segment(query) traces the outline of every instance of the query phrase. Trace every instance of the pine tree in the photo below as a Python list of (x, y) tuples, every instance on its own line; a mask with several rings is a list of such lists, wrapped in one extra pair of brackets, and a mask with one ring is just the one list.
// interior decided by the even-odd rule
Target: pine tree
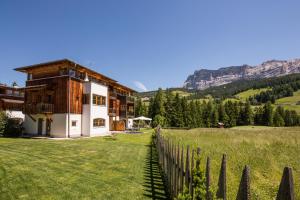
[(279, 127), (284, 126), (285, 124), (284, 120), (280, 113), (280, 109), (278, 106), (277, 109), (275, 111), (273, 118), (273, 125)]
[(181, 100), (178, 93), (177, 93), (174, 100), (174, 106), (173, 106), (175, 110), (174, 115), (174, 124), (175, 126), (173, 127), (184, 127), (183, 113), (182, 104)]
[(186, 98), (184, 96), (182, 99), (181, 97), (182, 112), (183, 112), (182, 115), (183, 115), (184, 127), (190, 127), (191, 121), (191, 117), (190, 112), (189, 105)]
[(217, 108), (214, 108), (211, 115), (211, 126), (213, 127), (217, 127), (219, 120), (219, 116)]
[(197, 126), (197, 114), (195, 102), (192, 100), (189, 104), (189, 110), (190, 120), (189, 127), (192, 128), (196, 128)]
[(263, 118), (265, 122), (264, 125), (271, 126), (273, 125), (273, 107), (270, 101), (268, 101), (264, 106)]
[(252, 109), (249, 101), (246, 101), (246, 103), (244, 109), (244, 118), (243, 122), (244, 120), (244, 125), (253, 125), (254, 121), (254, 116), (253, 111)]
[(166, 115), (165, 114), (166, 122), (166, 126), (173, 127), (175, 127), (174, 119), (175, 117), (174, 98), (174, 97), (173, 93), (169, 90), (167, 88), (166, 93), (166, 100), (164, 106), (165, 107), (165, 111)]
[(205, 126), (203, 124), (202, 106), (200, 102), (198, 101), (196, 101), (195, 104), (195, 110), (196, 108), (195, 113), (195, 117), (196, 127), (201, 127)]
[(219, 117), (219, 121), (223, 123), (225, 126), (225, 127), (229, 127), (229, 118), (225, 110), (223, 103), (221, 102), (218, 107)]

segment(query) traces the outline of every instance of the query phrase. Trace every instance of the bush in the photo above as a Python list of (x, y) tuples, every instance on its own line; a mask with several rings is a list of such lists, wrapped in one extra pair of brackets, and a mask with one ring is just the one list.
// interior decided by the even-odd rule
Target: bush
[(154, 118), (152, 125), (153, 127), (157, 127), (159, 125), (162, 127), (164, 127), (166, 123), (166, 118), (160, 115), (156, 115)]
[(17, 137), (21, 136), (22, 132), (22, 119), (16, 118), (9, 118), (4, 112), (0, 112), (0, 136), (9, 137)]
[(8, 118), (6, 114), (4, 112), (0, 112), (0, 136), (4, 136), (5, 135), (5, 131), (7, 123)]

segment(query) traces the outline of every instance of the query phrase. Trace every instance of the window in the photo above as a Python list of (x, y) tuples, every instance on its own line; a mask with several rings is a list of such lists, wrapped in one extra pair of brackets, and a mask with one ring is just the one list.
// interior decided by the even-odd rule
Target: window
[(74, 120), (72, 122), (72, 127), (76, 127), (77, 126), (77, 122), (78, 121)]
[(13, 91), (12, 90), (8, 90), (6, 91), (7, 95), (12, 95)]
[(128, 108), (128, 112), (134, 112), (134, 107), (133, 106), (129, 106)]
[(90, 97), (89, 99), (90, 94), (83, 94), (83, 104), (90, 104), (89, 101)]
[(105, 127), (105, 119), (101, 118), (95, 118), (93, 121), (93, 126), (96, 127)]
[(72, 69), (70, 69), (69, 72), (69, 76), (74, 77), (76, 76), (76, 71)]
[(48, 103), (52, 103), (52, 95), (48, 95)]
[(106, 104), (106, 97), (98, 95), (93, 94), (93, 104), (96, 105), (101, 105), (105, 106)]

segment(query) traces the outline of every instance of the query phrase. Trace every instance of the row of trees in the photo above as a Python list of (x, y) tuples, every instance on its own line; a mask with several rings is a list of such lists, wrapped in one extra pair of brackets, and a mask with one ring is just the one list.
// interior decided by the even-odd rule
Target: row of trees
[(293, 96), (293, 92), (299, 90), (300, 88), (300, 81), (298, 81), (288, 84), (284, 84), (275, 86), (270, 90), (264, 91), (256, 95), (250, 97), (249, 100), (253, 106), (261, 103), (265, 103), (269, 101), (270, 101), (275, 104), (275, 100), (281, 98), (286, 97)]
[(219, 122), (223, 123), (225, 127), (233, 127), (239, 125), (256, 125), (279, 126), (291, 126), (300, 125), (300, 118), (295, 111), (284, 110), (281, 106), (274, 109), (270, 101), (263, 106), (259, 106), (253, 109), (249, 101), (244, 103), (235, 101), (230, 101), (220, 102), (212, 100), (206, 101), (192, 100), (188, 101), (185, 97), (181, 98), (178, 94), (175, 95), (171, 92), (167, 90), (164, 93), (160, 88), (155, 96), (150, 100), (148, 108), (145, 104), (140, 101), (137, 102), (136, 107), (136, 114), (150, 116), (153, 120), (153, 127), (159, 124), (166, 127), (187, 127), (191, 128), (202, 127), (217, 127)]

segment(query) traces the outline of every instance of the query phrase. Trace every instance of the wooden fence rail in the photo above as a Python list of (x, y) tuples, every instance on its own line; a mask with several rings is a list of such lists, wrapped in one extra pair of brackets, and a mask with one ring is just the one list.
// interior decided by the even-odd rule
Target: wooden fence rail
[[(187, 188), (193, 199), (194, 195), (193, 171), (197, 165), (199, 166), (199, 159), (197, 159), (195, 164), (195, 156), (199, 157), (201, 153), (201, 148), (191, 149), (189, 145), (185, 147), (175, 143), (169, 139), (163, 137), (159, 128), (156, 128), (155, 143), (158, 154), (158, 161), (165, 178), (165, 182), (171, 199), (176, 198), (179, 194), (183, 192), (184, 188)], [(206, 197), (207, 200), (212, 200), (214, 195), (219, 199), (227, 200), (227, 196), (227, 158), (225, 153), (222, 158), (219, 176), (218, 187), (216, 194), (211, 194), (211, 187), (212, 183), (211, 176), (210, 158), (208, 157), (206, 161), (205, 179)], [(293, 175), (292, 175), (292, 168), (287, 167), (283, 170), (283, 174), (277, 195), (276, 200), (295, 200)], [(244, 166), (236, 200), (251, 200), (250, 183), (250, 166)]]

